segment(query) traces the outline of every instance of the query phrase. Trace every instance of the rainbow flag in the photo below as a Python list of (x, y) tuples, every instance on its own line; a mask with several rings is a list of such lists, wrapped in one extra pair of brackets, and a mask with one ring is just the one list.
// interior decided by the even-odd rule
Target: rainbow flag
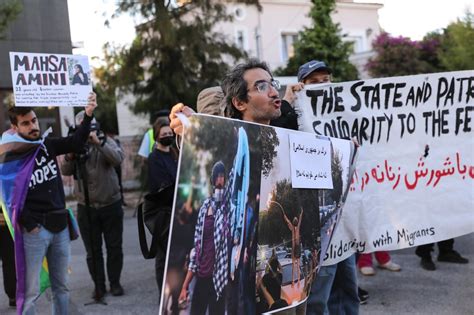
[[(28, 141), (22, 138), (12, 130), (3, 133), (0, 143), (0, 203), (5, 219), (7, 225), (12, 235), (14, 240), (17, 280), (17, 290), (16, 295), (17, 311), (18, 315), (22, 313), (25, 299), (25, 280), (26, 268), (22, 234), (19, 219), (27, 195), (30, 180), (34, 167), (36, 154), (37, 154), (42, 143), (41, 141)], [(44, 260), (40, 278), (40, 289), (42, 293), (50, 285), (49, 277), (46, 260)]]

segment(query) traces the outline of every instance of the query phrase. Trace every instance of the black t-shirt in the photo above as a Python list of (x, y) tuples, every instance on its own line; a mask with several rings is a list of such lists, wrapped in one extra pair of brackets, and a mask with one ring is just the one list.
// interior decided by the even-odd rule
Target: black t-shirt
[(35, 159), (35, 163), (29, 184), (28, 191), (23, 209), (20, 218), (20, 223), (28, 231), (30, 231), (40, 224), (52, 232), (59, 232), (65, 228), (67, 224), (67, 212), (65, 211), (65, 196), (61, 177), (56, 157), (63, 154), (75, 152), (78, 153), (82, 150), (88, 138), (91, 118), (84, 114), (84, 120), (73, 135), (61, 138), (46, 138)]

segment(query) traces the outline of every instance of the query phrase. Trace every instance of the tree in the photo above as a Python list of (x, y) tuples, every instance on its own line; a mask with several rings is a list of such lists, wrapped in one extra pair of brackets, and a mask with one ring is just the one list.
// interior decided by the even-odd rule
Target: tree
[(116, 54), (112, 48), (107, 44), (103, 47), (104, 57), (104, 63), (99, 67), (94, 68), (94, 77), (98, 80), (94, 85), (94, 90), (97, 95), (97, 101), (100, 105), (96, 110), (94, 114), (101, 125), (101, 129), (107, 133), (118, 134), (118, 124), (116, 106), (118, 89), (118, 78), (117, 73), (121, 63), (120, 58), (121, 54)]
[(375, 57), (370, 59), (366, 66), (370, 74), (375, 77), (384, 77), (450, 71), (468, 70), (474, 68), (474, 29), (474, 18), (472, 13), (468, 11), (463, 19), (459, 19), (455, 22), (448, 25), (444, 30), (431, 32), (425, 35), (421, 41), (413, 41), (405, 37), (393, 37), (386, 33), (381, 34), (373, 41), (373, 47), (376, 53)]
[(474, 14), (467, 10), (465, 17), (447, 26), (441, 37), (441, 46), (439, 50), (439, 59), (442, 65), (447, 71), (470, 70), (474, 69)]
[[(213, 28), (217, 22), (229, 20), (230, 16), (226, 12), (225, 4), (220, 1), (207, 0), (179, 1), (179, 5), (173, 5), (173, 1), (165, 0), (149, 0), (145, 1), (123, 0), (118, 3), (117, 14), (128, 13), (134, 16), (139, 16), (146, 22), (137, 27), (137, 35), (130, 47), (117, 51), (122, 62), (117, 73), (119, 87), (131, 90), (137, 99), (133, 107), (134, 111), (149, 113), (166, 108), (171, 108), (176, 102), (182, 102), (190, 105), (194, 104), (199, 91), (206, 87), (218, 85), (219, 80), (228, 69), (228, 63), (232, 63), (246, 55), (234, 45), (227, 42), (223, 34), (215, 32)], [(258, 0), (243, 0), (237, 2), (258, 5)]]
[(259, 218), (259, 244), (266, 244), (272, 246), (285, 244), (286, 247), (291, 247), (292, 234), (283, 218), (283, 210), (287, 217), (291, 220), (296, 217), (298, 218), (302, 209), (304, 210), (300, 230), (301, 240), (304, 245), (311, 248), (318, 248), (317, 244), (320, 233), (319, 215), (318, 194), (318, 190), (312, 189), (293, 189), (291, 183), (287, 178), (277, 182), (274, 189), (266, 211), (260, 211)]
[(285, 68), (276, 70), (276, 74), (296, 76), (299, 66), (313, 59), (325, 61), (333, 70), (333, 79), (336, 81), (345, 81), (357, 79), (357, 70), (354, 65), (350, 63), (349, 57), (353, 50), (353, 43), (341, 40), (345, 35), (341, 35), (341, 29), (339, 24), (332, 21), (331, 14), (335, 7), (335, 0), (312, 0), (313, 5), (309, 14), (312, 21), (312, 26), (303, 28), (305, 29), (299, 33), (299, 37), (294, 46), (294, 56), (290, 58)]
[[(218, 119), (206, 125), (206, 128), (191, 128), (185, 136), (188, 143), (193, 143), (193, 150), (203, 152), (207, 152), (203, 156), (209, 155), (211, 158), (207, 161), (205, 174), (211, 174), (212, 167), (216, 161), (222, 161), (229, 172), (232, 167), (237, 148), (238, 128), (245, 124), (242, 122), (233, 122), (233, 128), (230, 128), (228, 120)], [(267, 176), (273, 167), (273, 161), (277, 153), (276, 149), (279, 145), (279, 141), (276, 132), (274, 128), (266, 127), (261, 127), (257, 125), (247, 124), (244, 128), (247, 134), (249, 143), (251, 172), (250, 186), (249, 191), (259, 191), (261, 174)], [(188, 160), (181, 163), (187, 165), (187, 169), (182, 169), (185, 173), (184, 177), (189, 178), (196, 173), (194, 166), (201, 161)], [(187, 158), (195, 159), (196, 154), (189, 154)], [(222, 149), (225, 145), (225, 150)]]
[(333, 184), (332, 195), (333, 200), (337, 203), (341, 201), (343, 191), (342, 168), (342, 160), (340, 152), (336, 149), (333, 150), (333, 155), (331, 161), (331, 167)]
[(0, 4), (0, 39), (4, 39), (4, 33), (8, 26), (10, 22), (11, 22), (21, 13), (22, 7), (19, 1), (15, 0), (8, 0), (5, 2)]
[(376, 55), (370, 59), (366, 66), (371, 76), (376, 77), (386, 77), (437, 72), (440, 70), (437, 55), (437, 50), (439, 46), (439, 37), (434, 33), (430, 33), (421, 41), (413, 41), (406, 37), (393, 37), (389, 34), (384, 32), (379, 35), (374, 41), (372, 45)]

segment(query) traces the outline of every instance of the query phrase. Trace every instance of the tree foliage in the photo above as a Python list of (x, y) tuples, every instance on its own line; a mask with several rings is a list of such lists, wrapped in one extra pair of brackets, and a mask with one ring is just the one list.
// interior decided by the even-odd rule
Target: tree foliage
[(431, 34), (421, 41), (414, 41), (405, 37), (392, 37), (390, 34), (383, 32), (375, 39), (372, 45), (376, 54), (375, 57), (371, 58), (366, 66), (371, 76), (376, 77), (385, 77), (417, 74), (422, 73), (430, 73), (438, 71), (439, 67), (437, 57), (437, 50), (439, 46), (439, 37), (435, 34)]
[(286, 179), (276, 183), (275, 187), (272, 192), (272, 196), (267, 206), (266, 211), (260, 211), (259, 218), (259, 244), (267, 244), (271, 246), (283, 245), (287, 247), (291, 247), (292, 234), (284, 220), (283, 211), (291, 222), (294, 217), (299, 218), (302, 209), (304, 210), (300, 230), (301, 240), (304, 245), (311, 248), (317, 247), (316, 243), (320, 234), (319, 221), (318, 190), (310, 189), (293, 189), (290, 181)]
[(333, 79), (336, 81), (345, 81), (357, 79), (357, 70), (354, 65), (350, 63), (349, 57), (353, 50), (353, 43), (342, 40), (345, 35), (342, 35), (340, 25), (332, 21), (331, 14), (335, 7), (335, 0), (312, 0), (313, 5), (309, 14), (313, 24), (299, 33), (299, 39), (294, 43), (294, 56), (290, 58), (286, 67), (277, 71), (278, 75), (296, 75), (299, 67), (303, 64), (311, 60), (321, 60), (327, 63), (333, 70)]
[(116, 105), (119, 82), (117, 74), (121, 64), (120, 54), (115, 53), (121, 49), (119, 48), (112, 49), (107, 43), (103, 48), (104, 56), (104, 61), (101, 66), (94, 68), (94, 77), (97, 79), (94, 85), (94, 90), (97, 95), (97, 101), (100, 106), (96, 109), (94, 114), (101, 125), (102, 130), (108, 133), (118, 134), (118, 125)]
[(0, 3), (0, 39), (4, 39), (4, 33), (8, 26), (10, 22), (11, 22), (20, 14), (22, 10), (22, 6), (20, 2), (17, 0), (7, 0), (5, 1), (1, 1), (4, 3)]
[[(207, 0), (179, 1), (180, 5), (173, 5), (173, 1), (165, 0), (149, 0), (143, 1), (123, 0), (118, 3), (117, 14), (127, 13), (133, 16), (139, 16), (145, 22), (136, 28), (136, 37), (131, 46), (117, 51), (122, 62), (117, 73), (118, 79), (118, 86), (131, 90), (137, 99), (133, 107), (135, 112), (151, 113), (163, 108), (171, 108), (176, 102), (182, 102), (194, 106), (197, 94), (204, 88), (217, 85), (228, 68), (228, 64), (246, 56), (244, 52), (228, 42), (224, 35), (213, 30), (216, 23), (229, 20), (225, 4), (220, 1)], [(258, 4), (258, 0), (246, 0), (241, 2), (252, 4)]]
[[(209, 179), (214, 162), (222, 161), (226, 167), (228, 173), (231, 170), (236, 152), (238, 140), (238, 128), (244, 125), (240, 122), (234, 122), (233, 128), (229, 128), (229, 121), (224, 119), (219, 119), (210, 123), (206, 123), (206, 127), (193, 126), (186, 134), (186, 142), (192, 144), (192, 148), (184, 148), (192, 150), (183, 155), (182, 165), (187, 165), (182, 169), (183, 177), (189, 179), (199, 173), (199, 165), (206, 157), (210, 157), (205, 162), (205, 170), (204, 174), (199, 174)], [(273, 161), (277, 153), (276, 149), (280, 143), (274, 129), (269, 127), (261, 127), (257, 125), (248, 124), (244, 126), (248, 138), (250, 154), (250, 186), (249, 191), (255, 193), (260, 192), (260, 179), (262, 174), (268, 174), (273, 167)], [(200, 121), (205, 123), (206, 119), (204, 116)], [(198, 181), (202, 180), (198, 177)]]
[(467, 10), (465, 17), (462, 19), (458, 19), (456, 22), (452, 23), (445, 29), (441, 38), (441, 46), (438, 55), (443, 68), (449, 71), (468, 70), (474, 69), (474, 14)]
[(331, 191), (331, 195), (333, 202), (339, 203), (341, 201), (343, 190), (343, 186), (342, 171), (343, 173), (342, 165), (342, 161), (340, 152), (336, 149), (334, 149), (333, 152), (331, 162), (331, 171), (332, 173), (333, 189), (329, 191)]
[(386, 33), (382, 33), (373, 41), (373, 47), (376, 53), (375, 57), (371, 58), (366, 66), (370, 74), (375, 77), (384, 77), (450, 71), (468, 70), (474, 68), (474, 20), (473, 15), (469, 10), (464, 18), (450, 24), (444, 29), (440, 31), (431, 32), (425, 35), (421, 41), (415, 41), (405, 37), (393, 37)]

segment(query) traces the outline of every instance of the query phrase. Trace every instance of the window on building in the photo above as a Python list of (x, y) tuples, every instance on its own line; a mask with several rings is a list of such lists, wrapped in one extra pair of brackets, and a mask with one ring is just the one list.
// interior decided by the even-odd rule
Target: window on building
[(246, 12), (244, 8), (241, 6), (239, 6), (234, 8), (234, 16), (236, 20), (240, 21), (244, 20), (246, 16)]
[(282, 33), (281, 38), (282, 50), (281, 48), (282, 54), (282, 61), (284, 62), (288, 61), (289, 58), (293, 57), (294, 53), (294, 42), (298, 39), (298, 35), (295, 33)]
[(239, 49), (244, 50), (245, 50), (245, 35), (243, 30), (237, 30), (236, 35), (236, 44)]
[(347, 36), (342, 39), (345, 41), (354, 43), (353, 44), (353, 51), (354, 53), (358, 53), (363, 52), (367, 50), (364, 44), (364, 41), (362, 36)]
[(240, 49), (248, 52), (249, 50), (249, 44), (248, 40), (249, 36), (248, 35), (248, 31), (246, 27), (239, 26), (234, 29), (235, 43), (236, 46)]

